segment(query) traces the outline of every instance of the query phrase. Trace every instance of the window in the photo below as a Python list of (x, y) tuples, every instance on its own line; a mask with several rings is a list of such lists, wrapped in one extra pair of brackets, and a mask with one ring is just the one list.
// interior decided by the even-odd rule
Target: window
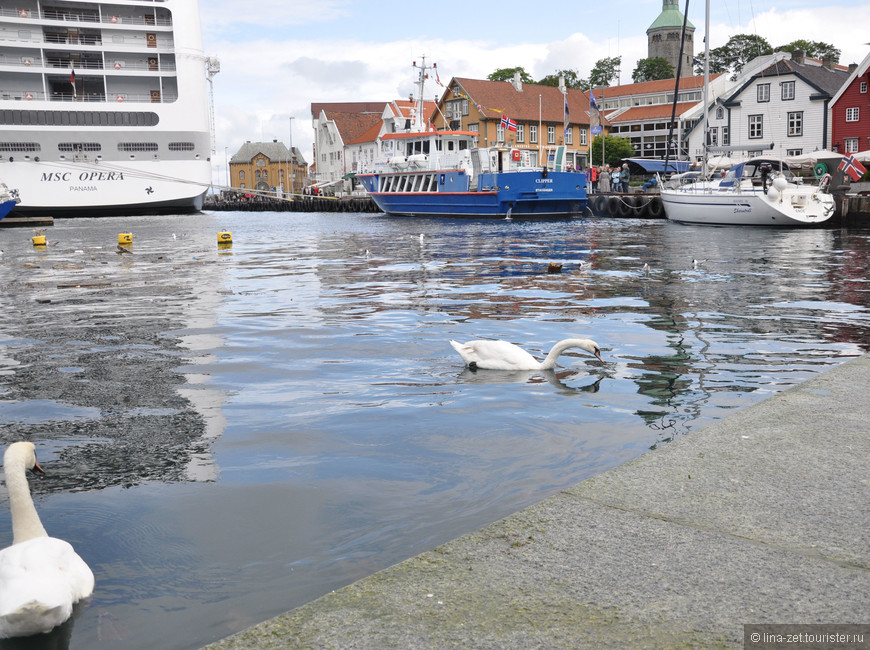
[(583, 146), (587, 145), (588, 143), (587, 129), (585, 128), (580, 128), (580, 145)]
[[(101, 143), (90, 142), (68, 143), (62, 142), (58, 144), (58, 150), (62, 152), (97, 152), (101, 151)], [(121, 149), (119, 144), (119, 150), (124, 151), (124, 149)]]
[(728, 126), (722, 126), (722, 143), (724, 147), (730, 145), (730, 135)]
[(862, 93), (867, 93), (867, 91), (868, 85), (866, 81), (861, 81), (860, 86), (859, 92)]
[(788, 156), (799, 156), (803, 153), (802, 149), (787, 149), (786, 154)]
[(565, 130), (565, 145), (569, 145), (573, 144), (573, 128), (569, 127), (569, 128)]
[(538, 140), (537, 125), (529, 125), (529, 139), (530, 143), (535, 144), (539, 141)]
[(244, 180), (245, 178), (245, 172), (244, 170), (240, 170), (239, 173), (239, 178), (240, 180)]
[(758, 84), (757, 89), (757, 102), (761, 103), (770, 101), (770, 83), (764, 84)]
[(168, 147), (169, 151), (193, 151), (195, 147), (193, 142), (169, 142)]
[(855, 122), (859, 121), (859, 107), (846, 108), (846, 122)]
[(516, 138), (518, 143), (522, 143), (525, 142), (525, 124), (517, 124), (517, 134)]
[(799, 112), (789, 112), (787, 115), (788, 130), (787, 134), (789, 137), (802, 136), (803, 132), (802, 126), (803, 124), (803, 111)]
[(0, 152), (37, 152), (41, 151), (41, 146), (39, 143), (29, 142), (0, 142)]
[(548, 125), (547, 130), (547, 140), (548, 144), (555, 144), (555, 126)]
[(859, 138), (844, 138), (844, 146), (846, 153), (856, 153), (858, 150)]
[(496, 142), (505, 142), (504, 134), (505, 136), (505, 130), (503, 126), (499, 122), (496, 129)]
[[(479, 133), (479, 125), (480, 124), (477, 123), (473, 124), (469, 124), (467, 128), (468, 131), (476, 133)], [(448, 144), (453, 145), (453, 141)], [(451, 145), (451, 149), (452, 151), (452, 147)], [(437, 144), (440, 144), (440, 140), (439, 143)]]
[(786, 82), (782, 82), (781, 89), (781, 99), (784, 101), (791, 100), (795, 99), (795, 81), (788, 81)]
[(724, 108), (720, 107), (717, 107), (716, 111), (715, 116), (717, 120), (721, 120), (724, 119)]
[(719, 146), (719, 127), (713, 127), (709, 129), (709, 144), (712, 146)]
[(763, 138), (763, 115), (748, 115), (749, 126), (748, 139), (758, 139)]

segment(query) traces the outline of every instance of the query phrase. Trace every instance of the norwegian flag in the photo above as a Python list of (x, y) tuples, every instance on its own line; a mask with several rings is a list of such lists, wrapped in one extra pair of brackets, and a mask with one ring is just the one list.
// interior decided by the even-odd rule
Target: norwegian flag
[(516, 122), (505, 115), (503, 115), (501, 119), (501, 126), (511, 131), (517, 131), (517, 126)]
[(849, 175), (854, 182), (858, 182), (862, 176), (866, 173), (865, 167), (853, 156), (843, 157), (838, 169)]

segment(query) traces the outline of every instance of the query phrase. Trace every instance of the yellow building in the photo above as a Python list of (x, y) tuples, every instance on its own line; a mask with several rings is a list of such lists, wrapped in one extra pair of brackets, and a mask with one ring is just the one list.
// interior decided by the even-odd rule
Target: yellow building
[(232, 189), (281, 194), (286, 193), (301, 194), (307, 183), (308, 170), (307, 165), (298, 149), (294, 147), (292, 152), (282, 143), (275, 140), (269, 143), (247, 141), (229, 161), (230, 183)]
[(546, 160), (546, 150), (562, 145), (567, 146), (567, 162), (576, 168), (585, 168), (588, 162), (592, 138), (589, 114), (589, 94), (581, 90), (569, 89), (565, 95), (556, 87), (522, 83), (517, 77), (512, 82), (453, 78), (440, 100), (432, 121), (436, 128), (441, 129), (469, 131), (479, 133), (479, 146), (484, 147), (503, 143), (509, 147), (529, 150), (532, 164), (537, 165)]

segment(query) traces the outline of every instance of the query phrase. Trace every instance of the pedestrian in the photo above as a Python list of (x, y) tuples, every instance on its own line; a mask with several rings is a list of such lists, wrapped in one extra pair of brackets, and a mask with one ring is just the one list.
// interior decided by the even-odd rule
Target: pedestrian
[(625, 193), (629, 193), (630, 173), (627, 163), (623, 163), (620, 179), (622, 186), (622, 191)]
[(599, 175), (597, 167), (591, 165), (588, 170), (591, 181), (591, 187), (593, 194), (598, 192), (599, 179)]
[(611, 190), (611, 186), (610, 184), (611, 180), (609, 171), (607, 166), (601, 166), (599, 174), (599, 188), (601, 193), (609, 193)]
[(611, 185), (614, 192), (622, 192), (621, 179), (621, 169), (617, 166), (612, 168), (611, 169)]

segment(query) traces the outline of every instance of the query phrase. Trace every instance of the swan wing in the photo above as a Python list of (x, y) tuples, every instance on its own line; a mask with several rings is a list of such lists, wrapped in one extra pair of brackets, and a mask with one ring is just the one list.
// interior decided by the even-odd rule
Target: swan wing
[(451, 340), (452, 345), (460, 355), (467, 365), (481, 369), (504, 370), (535, 370), (540, 368), (541, 364), (530, 354), (521, 348), (506, 341), (475, 340), (460, 344)]
[(49, 631), (69, 618), (74, 604), (92, 594), (94, 585), (94, 577), (91, 570), (68, 542), (55, 538), (41, 537), (14, 545), (0, 551), (0, 638), (26, 636)]

